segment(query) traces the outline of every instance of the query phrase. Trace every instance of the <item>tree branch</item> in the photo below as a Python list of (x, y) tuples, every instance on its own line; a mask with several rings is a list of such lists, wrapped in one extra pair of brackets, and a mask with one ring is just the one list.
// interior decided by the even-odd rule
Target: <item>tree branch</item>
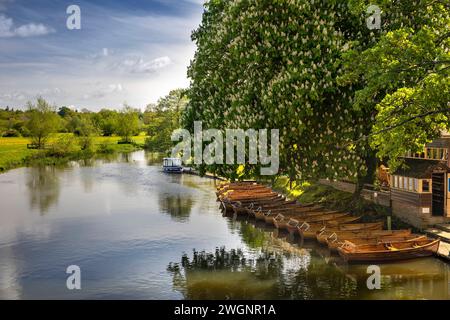
[(423, 118), (427, 116), (436, 114), (450, 112), (450, 108), (444, 108), (446, 109), (441, 109), (430, 111), (417, 115), (413, 116), (398, 123), (394, 125), (392, 125), (380, 130), (361, 137), (356, 140), (353, 141), (348, 143), (347, 146), (351, 144), (357, 143), (366, 140), (370, 137), (386, 132), (387, 132), (402, 126), (414, 120)]

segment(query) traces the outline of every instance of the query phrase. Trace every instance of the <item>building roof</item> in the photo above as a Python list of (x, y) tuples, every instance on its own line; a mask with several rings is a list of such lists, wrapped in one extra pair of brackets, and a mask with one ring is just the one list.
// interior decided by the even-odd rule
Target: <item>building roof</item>
[(441, 171), (450, 172), (450, 169), (444, 161), (434, 160), (416, 159), (404, 158), (404, 164), (392, 174), (396, 175), (421, 179), (429, 179), (434, 171)]
[(450, 146), (450, 136), (446, 135), (448, 136), (443, 136), (439, 138), (435, 139), (431, 142), (426, 144), (426, 147), (437, 148), (449, 148)]

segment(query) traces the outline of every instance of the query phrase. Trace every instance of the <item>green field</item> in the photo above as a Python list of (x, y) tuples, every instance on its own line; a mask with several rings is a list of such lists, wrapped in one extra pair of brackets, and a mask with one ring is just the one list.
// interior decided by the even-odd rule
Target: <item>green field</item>
[[(38, 157), (43, 151), (27, 149), (27, 144), (31, 143), (29, 138), (17, 137), (6, 138), (0, 137), (0, 172), (13, 168), (23, 166), (29, 163), (31, 158)], [(127, 144), (119, 144), (117, 143), (121, 138), (117, 136), (105, 137), (98, 136), (93, 138), (94, 150), (94, 154), (99, 150), (100, 145), (107, 146), (108, 152), (129, 152), (137, 149), (139, 146)], [(140, 135), (133, 137), (133, 142), (141, 146), (144, 144), (146, 136)], [(72, 135), (70, 134), (58, 134), (48, 141), (50, 145), (56, 140), (63, 135)], [(73, 154), (71, 158), (72, 158), (77, 156)]]

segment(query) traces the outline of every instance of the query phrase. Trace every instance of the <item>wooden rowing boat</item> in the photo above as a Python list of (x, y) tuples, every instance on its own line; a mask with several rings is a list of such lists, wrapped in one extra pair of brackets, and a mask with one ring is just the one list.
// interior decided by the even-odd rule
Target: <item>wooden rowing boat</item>
[(281, 220), (285, 218), (289, 219), (292, 218), (297, 218), (299, 219), (311, 217), (318, 217), (329, 214), (345, 214), (340, 211), (318, 211), (310, 212), (312, 211), (302, 212), (291, 211), (281, 212), (273, 211), (269, 214), (266, 214), (264, 218), (265, 222), (268, 224), (276, 225), (274, 223), (274, 219), (278, 217), (278, 220)]
[(240, 186), (242, 187), (236, 186), (227, 186), (217, 189), (216, 194), (222, 194), (226, 192), (231, 190), (242, 191), (248, 191), (262, 189), (267, 188), (269, 188), (263, 185), (259, 185), (255, 184), (256, 185), (244, 186)]
[(246, 182), (242, 182), (224, 183), (219, 183), (216, 188), (218, 190), (220, 190), (226, 188), (249, 188), (259, 186), (263, 186), (263, 185), (253, 181), (248, 181)]
[[(275, 208), (267, 208), (265, 207), (260, 210), (258, 208), (251, 210), (253, 212), (249, 215), (253, 215), (256, 219), (261, 220), (265, 220), (265, 218), (271, 215), (284, 214), (288, 215), (291, 214), (298, 216), (315, 215), (319, 215), (324, 213), (322, 207), (318, 206), (308, 207), (304, 207), (301, 205), (288, 205), (284, 206), (280, 206)], [(271, 223), (271, 221), (267, 221), (267, 223)]]
[(337, 220), (337, 219), (349, 216), (349, 213), (344, 213), (340, 212), (336, 213), (329, 213), (325, 212), (321, 215), (307, 216), (302, 217), (300, 216), (296, 216), (295, 214), (291, 214), (287, 215), (279, 214), (273, 219), (274, 226), (278, 229), (287, 229), (288, 224), (296, 224), (295, 227), (296, 228), (298, 224), (301, 224), (305, 222), (312, 223), (325, 223), (325, 221)]
[(282, 195), (274, 193), (270, 194), (262, 194), (256, 195), (252, 197), (246, 198), (237, 199), (229, 198), (222, 198), (220, 202), (233, 203), (244, 205), (250, 204), (250, 203), (258, 201), (273, 201), (279, 199), (285, 200), (285, 197)]
[(221, 195), (225, 194), (225, 193), (234, 191), (239, 192), (250, 192), (260, 190), (264, 190), (271, 189), (267, 187), (262, 185), (252, 185), (254, 186), (242, 187), (225, 187), (221, 188), (216, 191), (216, 195), (219, 197)]
[(249, 215), (253, 216), (253, 211), (250, 209), (256, 208), (260, 210), (263, 208), (271, 208), (273, 204), (284, 205), (288, 206), (289, 205), (295, 205), (295, 200), (290, 201), (286, 201), (283, 195), (269, 200), (263, 199), (265, 200), (253, 200), (249, 202), (248, 201), (242, 202), (238, 201), (238, 202), (231, 203), (233, 210), (235, 214), (242, 214)]
[(383, 243), (397, 242), (406, 241), (413, 241), (424, 240), (428, 238), (423, 235), (411, 234), (406, 236), (394, 236), (390, 235), (360, 238), (350, 238), (345, 240), (341, 240), (329, 239), (327, 243), (328, 248), (332, 251), (337, 251), (337, 248), (341, 247), (345, 245), (345, 241), (351, 242), (354, 246), (369, 245), (373, 245)]
[(270, 190), (261, 190), (260, 192), (248, 193), (226, 193), (219, 196), (219, 200), (237, 201), (244, 200), (250, 200), (253, 198), (262, 197), (272, 195), (279, 195), (279, 194), (269, 189)]
[(425, 239), (427, 240), (407, 241), (394, 242), (386, 243), (382, 243), (374, 245), (365, 245), (355, 246), (350, 242), (346, 242), (345, 246), (337, 249), (341, 257), (348, 263), (362, 263), (387, 262), (403, 260), (431, 256), (438, 251), (440, 240), (435, 240)]
[(250, 215), (255, 217), (258, 220), (265, 220), (265, 217), (273, 214), (277, 215), (279, 213), (287, 213), (285, 212), (299, 214), (303, 213), (307, 214), (309, 212), (313, 212), (314, 208), (312, 208), (312, 206), (310, 210), (305, 210), (303, 209), (305, 208), (298, 204), (288, 204), (290, 203), (285, 204), (281, 204), (275, 208), (274, 207), (262, 206), (250, 208), (248, 210)]
[(271, 196), (267, 198), (255, 198), (238, 201), (235, 201), (235, 204), (239, 206), (248, 208), (269, 207), (269, 208), (278, 205), (278, 206), (288, 204), (295, 204), (295, 200), (290, 201), (286, 201), (285, 197), (281, 195), (276, 196), (278, 197)]
[(330, 229), (326, 229), (320, 231), (316, 233), (316, 238), (319, 243), (326, 245), (329, 239), (335, 239), (344, 240), (352, 238), (352, 239), (359, 238), (377, 237), (384, 236), (407, 236), (411, 234), (411, 229), (395, 230), (357, 230), (353, 231), (349, 230), (343, 231), (337, 231)]
[[(339, 217), (335, 219), (314, 221), (309, 221), (308, 223), (312, 228), (317, 229), (317, 228), (322, 229), (324, 226), (328, 228), (334, 228), (340, 225), (353, 225), (352, 223), (356, 222), (356, 221), (360, 220), (361, 216), (356, 216), (346, 215), (348, 216)], [(293, 234), (299, 234), (298, 226), (304, 223), (304, 221), (299, 221), (296, 219), (290, 219), (294, 221), (292, 221), (286, 225), (287, 231)]]
[(275, 208), (295, 208), (299, 207), (299, 204), (294, 200), (286, 201), (284, 198), (283, 201), (272, 201), (262, 202), (264, 203), (259, 202), (255, 203), (253, 202), (248, 205), (245, 206), (248, 215), (254, 217), (256, 212), (261, 213), (263, 216), (263, 212), (265, 212), (271, 210)]
[(343, 223), (335, 225), (334, 226), (332, 222), (325, 226), (320, 224), (316, 224), (300, 225), (298, 227), (298, 231), (301, 237), (305, 239), (316, 239), (316, 234), (324, 230), (328, 230), (333, 232), (344, 231), (379, 230), (381, 230), (383, 226), (383, 222), (376, 222), (374, 223)]
[[(268, 224), (273, 224), (273, 218), (277, 216), (278, 214), (289, 215), (295, 215), (295, 217), (315, 216), (320, 215), (322, 215), (326, 212), (322, 211), (297, 211), (297, 208), (290, 208), (290, 209), (282, 211), (276, 210), (269, 210), (265, 211), (263, 210), (261, 211), (253, 210), (254, 217), (258, 220), (260, 220), (264, 221)], [(333, 212), (329, 212), (327, 213), (331, 213)]]
[(302, 204), (293, 204), (288, 206), (284, 205), (280, 205), (278, 206), (268, 207), (265, 209), (270, 210), (273, 212), (281, 213), (289, 211), (294, 212), (299, 214), (301, 213), (325, 211), (327, 209), (325, 209), (321, 206), (310, 206), (306, 207), (301, 205)]
[(249, 181), (247, 182), (243, 182), (223, 183), (219, 183), (216, 188), (218, 191), (221, 190), (229, 188), (233, 188), (240, 189), (259, 187), (264, 185), (258, 183), (253, 181)]
[[(227, 199), (223, 199), (222, 201), (221, 199), (221, 208), (224, 209), (226, 210), (224, 211), (233, 211), (233, 204), (239, 202), (237, 201)], [(261, 200), (266, 200), (271, 201), (279, 199), (284, 199), (281, 195), (277, 194), (272, 194), (274, 195), (260, 196), (252, 198), (254, 200), (252, 201)], [(240, 200), (240, 203), (246, 203), (246, 201), (244, 200)]]
[(343, 240), (359, 238), (377, 237), (388, 236), (407, 236), (411, 234), (411, 229), (395, 230), (367, 230), (345, 231), (336, 231), (326, 229), (316, 233), (316, 237), (317, 241), (321, 244), (326, 245), (329, 239), (336, 239)]

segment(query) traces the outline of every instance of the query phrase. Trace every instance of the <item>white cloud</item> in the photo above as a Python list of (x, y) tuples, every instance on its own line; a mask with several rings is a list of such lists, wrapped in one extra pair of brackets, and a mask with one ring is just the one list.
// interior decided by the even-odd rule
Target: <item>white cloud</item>
[(107, 58), (113, 55), (114, 52), (108, 48), (102, 48), (101, 50), (95, 53), (87, 55), (86, 57), (90, 59), (97, 60), (104, 59), (102, 58)]
[(6, 93), (0, 93), (0, 105), (14, 104), (19, 103), (23, 105), (28, 101), (33, 101), (39, 96), (52, 100), (60, 97), (65, 95), (66, 92), (57, 87), (52, 88), (45, 88), (40, 90), (32, 91), (14, 91)]
[(122, 71), (130, 73), (152, 73), (157, 71), (171, 64), (172, 63), (171, 59), (167, 56), (163, 56), (149, 61), (145, 61), (142, 57), (128, 58), (116, 64), (116, 68)]
[(120, 93), (124, 91), (123, 85), (119, 83), (117, 84), (110, 84), (105, 86), (101, 85), (97, 85), (99, 86), (94, 90), (88, 93), (83, 95), (83, 99), (86, 100), (97, 99), (101, 99), (109, 95)]
[[(98, 16), (98, 24), (92, 26), (93, 36), (79, 41), (72, 41), (65, 37), (48, 37), (47, 41), (11, 41), (0, 38), (1, 51), (6, 53), (0, 56), (0, 106), (24, 108), (26, 100), (34, 101), (39, 92), (44, 88), (61, 88), (62, 94), (41, 92), (42, 97), (59, 106), (66, 105), (93, 110), (99, 110), (104, 107), (119, 108), (125, 101), (134, 107), (143, 108), (148, 104), (167, 94), (171, 89), (189, 86), (189, 80), (186, 75), (186, 69), (194, 54), (196, 46), (190, 39), (190, 32), (200, 24), (202, 11), (200, 5), (198, 10), (185, 12), (182, 16), (167, 16), (149, 12), (147, 16), (137, 15), (133, 12), (109, 12), (107, 18), (104, 11), (91, 13)], [(5, 30), (10, 32), (27, 23), (9, 13), (2, 21), (8, 18), (13, 18)], [(51, 24), (30, 15), (28, 22)], [(1, 97), (1, 93), (10, 94), (17, 91), (22, 91), (13, 97)], [(112, 22), (108, 28), (108, 32), (103, 31), (105, 22)], [(160, 0), (178, 5), (180, 0)], [(115, 20), (103, 22), (102, 18)], [(16, 34), (18, 40), (30, 38), (21, 38)], [(69, 35), (74, 37), (76, 32)], [(4, 14), (0, 9), (0, 16)]]
[(15, 91), (11, 93), (8, 93), (0, 94), (0, 101), (22, 101), (26, 100), (28, 95), (26, 93), (19, 91)]
[(38, 24), (32, 23), (27, 24), (16, 27), (14, 24), (13, 19), (1, 14), (0, 17), (0, 37), (6, 38), (15, 37), (27, 37), (40, 36), (55, 32), (55, 30), (42, 24)]

